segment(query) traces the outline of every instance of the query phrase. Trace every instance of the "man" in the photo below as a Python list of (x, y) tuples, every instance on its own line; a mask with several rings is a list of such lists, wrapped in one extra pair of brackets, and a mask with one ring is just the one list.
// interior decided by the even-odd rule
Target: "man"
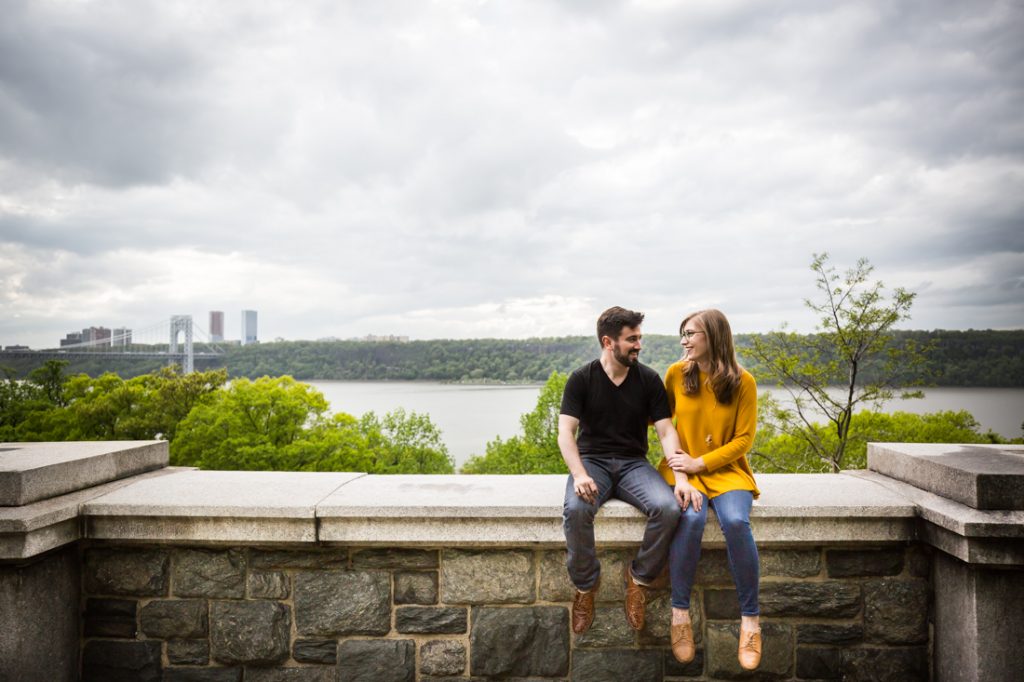
[(600, 357), (571, 373), (563, 394), (558, 427), (558, 445), (569, 470), (562, 517), (567, 546), (567, 569), (577, 590), (572, 609), (572, 629), (578, 634), (586, 631), (593, 621), (595, 596), (600, 582), (600, 566), (595, 552), (594, 519), (601, 505), (613, 496), (638, 508), (648, 518), (640, 550), (624, 569), (626, 619), (637, 631), (644, 627), (646, 588), (660, 573), (666, 562), (669, 544), (680, 515), (680, 505), (671, 489), (647, 459), (647, 425), (653, 422), (666, 455), (679, 450), (678, 437), (672, 425), (667, 396), (661, 378), (650, 368), (639, 364), (644, 314), (613, 306), (602, 313), (597, 322), (597, 335), (602, 348)]

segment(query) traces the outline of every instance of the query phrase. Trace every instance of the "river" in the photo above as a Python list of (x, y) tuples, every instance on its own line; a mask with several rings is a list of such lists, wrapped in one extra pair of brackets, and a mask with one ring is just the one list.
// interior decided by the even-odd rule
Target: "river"
[[(309, 381), (327, 397), (333, 411), (344, 412), (358, 416), (370, 410), (380, 415), (400, 407), (410, 411), (429, 414), (431, 419), (441, 430), (446, 444), (458, 467), (474, 454), (483, 454), (487, 442), (498, 436), (507, 438), (520, 433), (519, 416), (534, 408), (541, 385), (472, 385), (431, 382), (377, 382)], [(1019, 437), (1024, 416), (1024, 388), (949, 388), (927, 388), (924, 399), (894, 400), (886, 405), (886, 410), (919, 413), (965, 409), (971, 412), (984, 430), (989, 428), (1006, 437)]]

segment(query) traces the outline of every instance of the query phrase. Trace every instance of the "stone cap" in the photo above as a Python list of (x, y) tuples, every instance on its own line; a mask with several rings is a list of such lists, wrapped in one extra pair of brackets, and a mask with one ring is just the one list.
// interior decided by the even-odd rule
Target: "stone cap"
[(977, 509), (990, 510), (1024, 510), (1024, 445), (940, 444), (868, 443), (868, 469)]
[(82, 512), (86, 519), (87, 536), (91, 538), (148, 541), (184, 541), (252, 543), (316, 542), (316, 506), (327, 496), (342, 486), (365, 475), (351, 472), (291, 472), (207, 471), (189, 470), (159, 479), (148, 479), (93, 499), (83, 506)]
[(80, 519), (83, 505), (92, 499), (145, 479), (159, 477), (182, 471), (182, 469), (168, 467), (138, 475), (131, 479), (121, 479), (56, 497), (17, 507), (0, 507), (0, 561), (26, 559), (79, 540), (83, 537)]
[(1024, 510), (980, 510), (872, 471), (856, 471), (848, 475), (871, 481), (890, 490), (915, 505), (916, 513), (923, 520), (922, 540), (967, 563), (1000, 566), (1024, 566)]
[(104, 442), (34, 442), (0, 443), (0, 507), (15, 507), (62, 495), (167, 466), (168, 462), (168, 443), (164, 441), (130, 441)]
[[(321, 542), (359, 544), (401, 543), (414, 545), (481, 546), (514, 545), (528, 543), (563, 545), (562, 504), (566, 483), (566, 475), (473, 476), (452, 475), (448, 476), (367, 476), (351, 482), (317, 505)], [(752, 526), (758, 543), (795, 544), (805, 543), (910, 540), (914, 535), (914, 506), (899, 496), (874, 483), (847, 476), (827, 474), (772, 474), (756, 476), (762, 493), (752, 508)], [(645, 520), (642, 514), (625, 502), (613, 499), (601, 507), (596, 524), (597, 540), (604, 544), (632, 544), (640, 541)], [(725, 543), (717, 524), (709, 521), (705, 533), (705, 543), (713, 546)]]

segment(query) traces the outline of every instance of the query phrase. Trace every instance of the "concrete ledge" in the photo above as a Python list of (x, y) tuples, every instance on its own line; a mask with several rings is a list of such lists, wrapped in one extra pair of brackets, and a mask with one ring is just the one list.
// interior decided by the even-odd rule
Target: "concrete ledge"
[(123, 479), (19, 507), (0, 507), (0, 560), (15, 560), (29, 558), (83, 538), (80, 517), (83, 505), (92, 499), (147, 479), (161, 477), (184, 469), (167, 468), (146, 473), (131, 479)]
[[(501, 476), (455, 476), (365, 476), (338, 490), (317, 506), (321, 542), (370, 545), (390, 543), (455, 546), (511, 546), (536, 543), (553, 546), (564, 545), (561, 511), (566, 479), (565, 475)], [(916, 537), (914, 505), (874, 483), (846, 476), (773, 474), (757, 476), (762, 495), (751, 512), (754, 534), (758, 544), (787, 544), (872, 541), (905, 541)], [(630, 505), (614, 499), (601, 507), (596, 526), (597, 541), (604, 546), (637, 544), (643, 533), (644, 517)], [(707, 546), (724, 546), (724, 538), (716, 523), (708, 522), (703, 540)]]
[(868, 446), (868, 469), (977, 509), (992, 510), (1024, 510), (1024, 446), (1002, 445), (873, 443)]
[(846, 475), (875, 483), (891, 491), (914, 505), (915, 513), (923, 520), (922, 539), (964, 562), (983, 565), (1024, 566), (1024, 511), (984, 511), (968, 506), (872, 471), (856, 471)]
[(166, 441), (127, 441), (123, 442), (58, 442), (0, 443), (0, 506), (15, 507), (58, 496), (167, 466), (168, 462), (168, 445)]
[(181, 541), (259, 543), (317, 542), (315, 506), (333, 491), (365, 475), (358, 473), (203, 471), (189, 470), (156, 480), (147, 479), (92, 500), (81, 510), (86, 519), (86, 536), (91, 538), (130, 541)]

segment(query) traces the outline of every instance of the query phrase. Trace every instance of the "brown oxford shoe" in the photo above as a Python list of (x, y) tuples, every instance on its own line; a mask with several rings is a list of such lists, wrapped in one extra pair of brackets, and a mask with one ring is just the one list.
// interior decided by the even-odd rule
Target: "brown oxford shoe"
[(672, 624), (670, 629), (671, 639), (671, 647), (674, 657), (681, 663), (689, 663), (695, 658), (695, 649), (694, 636), (692, 628), (692, 622), (687, 622), (683, 624)]
[(761, 659), (762, 642), (761, 641), (761, 630), (745, 630), (741, 628), (740, 632), (738, 652), (738, 660), (742, 668), (746, 670), (753, 670), (758, 667)]
[(629, 567), (627, 562), (624, 572), (625, 591), (624, 608), (627, 621), (634, 630), (642, 630), (645, 622), (645, 608), (647, 596), (647, 588), (634, 580)]
[(581, 634), (587, 631), (590, 627), (593, 621), (595, 613), (595, 598), (600, 585), (600, 577), (593, 587), (588, 591), (584, 592), (577, 590), (574, 599), (571, 611), (571, 621), (573, 633)]

